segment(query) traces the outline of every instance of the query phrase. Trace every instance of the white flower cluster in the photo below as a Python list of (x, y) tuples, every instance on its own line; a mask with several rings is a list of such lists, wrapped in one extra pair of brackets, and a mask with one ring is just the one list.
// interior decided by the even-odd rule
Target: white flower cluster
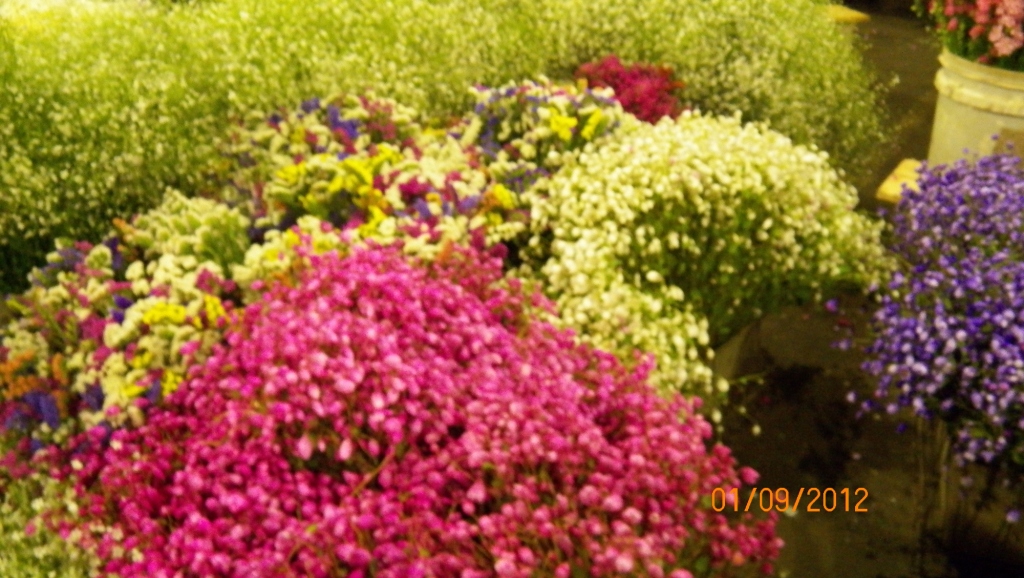
[(658, 361), (658, 384), (672, 388), (693, 387), (693, 375), (706, 376), (706, 369), (697, 369), (709, 342), (714, 345), (763, 313), (800, 300), (817, 298), (836, 283), (849, 282), (863, 286), (879, 281), (889, 266), (879, 239), (882, 224), (852, 211), (858, 199), (854, 190), (842, 182), (823, 154), (792, 144), (789, 139), (758, 124), (742, 124), (737, 117), (718, 118), (686, 113), (676, 121), (665, 119), (657, 125), (631, 124), (551, 177), (545, 195), (531, 199), (533, 236), (526, 254), (525, 275), (539, 279), (554, 299), (562, 316), (588, 341), (627, 357), (636, 348), (654, 353)]

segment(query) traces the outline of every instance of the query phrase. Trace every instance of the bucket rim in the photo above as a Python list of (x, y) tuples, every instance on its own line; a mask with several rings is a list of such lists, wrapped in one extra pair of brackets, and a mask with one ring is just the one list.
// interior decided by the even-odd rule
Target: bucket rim
[(1017, 91), (1024, 91), (1024, 72), (1020, 72), (997, 68), (968, 60), (951, 52), (944, 47), (938, 59), (944, 69), (952, 73), (967, 79)]

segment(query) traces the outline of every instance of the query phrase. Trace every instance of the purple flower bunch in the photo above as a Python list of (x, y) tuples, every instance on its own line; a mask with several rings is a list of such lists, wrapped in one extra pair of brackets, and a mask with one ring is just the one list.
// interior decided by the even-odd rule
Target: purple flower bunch
[(873, 320), (876, 336), (864, 368), (879, 379), (875, 398), (861, 402), (864, 410), (885, 408), (891, 414), (906, 406), (920, 416), (945, 420), (950, 426), (958, 463), (982, 462), (1005, 468), (1012, 477), (1024, 472), (1024, 251), (1024, 171), (1017, 157), (1001, 155), (922, 170), (917, 191), (906, 189), (894, 215), (893, 249), (905, 264), (904, 271), (895, 276)]
[[(412, 263), (397, 246), (355, 249), (349, 257), (316, 253), (303, 244), (310, 266), (289, 282), (274, 283), (260, 301), (236, 312), (225, 340), (205, 363), (193, 367), (182, 385), (138, 429), (114, 431), (109, 445), (77, 443), (75, 455), (52, 454), (78, 489), (78, 513), (55, 521), (66, 535), (75, 534), (104, 561), (104, 574), (131, 577), (212, 576), (499, 577), (635, 575), (682, 578), (710, 568), (718, 577), (770, 570), (781, 544), (774, 534), (775, 516), (765, 520), (714, 513), (705, 502), (713, 488), (755, 483), (757, 473), (737, 466), (727, 447), (706, 445), (712, 428), (697, 412), (699, 400), (659, 398), (646, 382), (647, 366), (628, 371), (611, 355), (574, 342), (572, 334), (531, 319), (531, 308), (551, 306), (502, 276), (501, 261), (467, 249), (449, 249), (429, 264)], [(107, 435), (94, 429), (78, 442)]]

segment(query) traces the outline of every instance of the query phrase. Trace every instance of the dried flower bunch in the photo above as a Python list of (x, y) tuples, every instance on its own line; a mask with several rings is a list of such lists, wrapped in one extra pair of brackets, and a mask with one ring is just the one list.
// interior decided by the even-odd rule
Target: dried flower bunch
[(476, 144), (480, 160), (485, 163), (492, 177), (519, 195), (548, 177), (579, 154), (588, 145), (597, 145), (605, 135), (611, 134), (623, 124), (625, 113), (616, 95), (606, 88), (582, 89), (569, 85), (560, 85), (544, 79), (507, 84), (498, 88), (475, 87), (476, 104), (472, 112), (450, 129), (464, 144)]
[(274, 113), (269, 119), (259, 116), (235, 130), (224, 149), (233, 160), (228, 166), (230, 186), (220, 196), (227, 201), (243, 204), (257, 225), (254, 240), (270, 229), (286, 229), (305, 214), (353, 231), (354, 235), (384, 243), (403, 237), (407, 251), (421, 253), (438, 250), (443, 241), (471, 240), (480, 246), (510, 241), (525, 230), (528, 213), (520, 194), (619, 125), (624, 113), (610, 95), (541, 81), (491, 88), (480, 86), (471, 89), (478, 101), (472, 112), (444, 130), (421, 127), (418, 113), (391, 100), (350, 96), (306, 101), (299, 110)]
[(242, 258), (248, 246), (248, 219), (225, 205), (202, 199), (189, 200), (172, 191), (162, 206), (129, 224), (121, 222), (117, 233), (98, 245), (81, 242), (51, 254), (49, 265), (35, 272), (36, 286), (6, 302), (14, 316), (3, 329), (0, 344), (0, 383), (5, 430), (34, 445), (59, 440), (63, 425), (93, 424), (105, 418), (119, 424), (129, 417), (138, 421), (139, 416), (104, 414), (132, 409), (132, 401), (141, 396), (155, 398), (175, 390), (189, 362), (204, 355), (220, 337), (218, 327), (230, 307), (234, 284), (225, 278), (227, 265)]

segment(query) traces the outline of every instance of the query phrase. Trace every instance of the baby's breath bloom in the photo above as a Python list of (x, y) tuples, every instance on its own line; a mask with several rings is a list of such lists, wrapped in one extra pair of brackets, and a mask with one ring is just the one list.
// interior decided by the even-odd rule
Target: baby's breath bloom
[(534, 234), (526, 251), (524, 274), (540, 280), (568, 326), (578, 329), (581, 339), (620, 354), (626, 360), (637, 350), (654, 354), (659, 365), (653, 380), (663, 389), (694, 388), (711, 395), (713, 388), (704, 362), (710, 354), (709, 344), (716, 344), (762, 314), (788, 304), (819, 298), (838, 283), (851, 282), (864, 287), (880, 280), (890, 266), (879, 241), (880, 224), (854, 212), (857, 194), (839, 178), (824, 156), (758, 124), (741, 124), (738, 118), (718, 118), (685, 112), (676, 122), (666, 118), (656, 125), (627, 121), (600, 147), (583, 153), (555, 174), (541, 191), (531, 191), (526, 200), (532, 205), (531, 226)]

